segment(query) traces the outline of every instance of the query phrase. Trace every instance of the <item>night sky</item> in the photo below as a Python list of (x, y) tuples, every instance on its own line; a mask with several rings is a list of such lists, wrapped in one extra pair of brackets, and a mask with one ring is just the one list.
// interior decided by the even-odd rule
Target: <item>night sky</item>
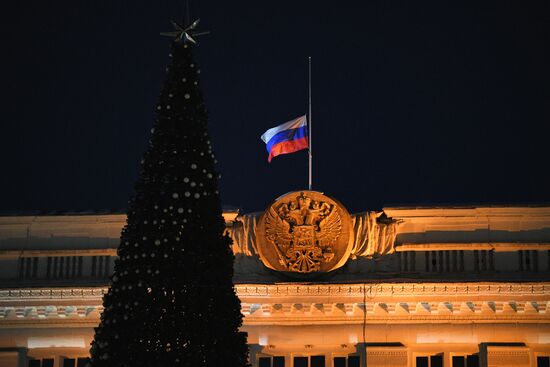
[[(201, 28), (213, 32), (201, 38), (195, 55), (201, 68), (202, 85), (210, 117), (209, 126), (222, 177), (221, 188), (224, 205), (239, 207), (246, 212), (263, 210), (269, 202), (287, 191), (307, 188), (307, 151), (275, 158), (270, 165), (260, 135), (267, 129), (307, 112), (307, 56), (313, 58), (313, 112), (314, 188), (336, 197), (352, 212), (378, 209), (393, 205), (422, 205), (550, 203), (549, 129), (550, 119), (550, 1), (397, 2), (393, 1), (242, 1), (191, 1), (192, 18), (201, 17)], [(26, 1), (4, 4), (2, 26), (1, 88), (0, 201), (1, 211), (124, 209), (132, 190), (154, 118), (154, 108), (165, 74), (170, 42), (158, 33), (171, 30), (169, 19), (183, 20), (184, 1)]]

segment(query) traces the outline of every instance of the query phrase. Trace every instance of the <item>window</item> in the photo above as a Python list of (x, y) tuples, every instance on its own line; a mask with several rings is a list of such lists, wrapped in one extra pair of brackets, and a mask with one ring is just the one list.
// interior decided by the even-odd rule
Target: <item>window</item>
[(313, 367), (325, 367), (325, 356), (311, 356), (311, 362), (310, 366)]
[(360, 367), (360, 357), (355, 355), (351, 355), (346, 357), (344, 356), (338, 357), (334, 357), (333, 364), (334, 367)]
[(308, 357), (304, 357), (300, 356), (301, 357), (294, 357), (294, 367), (308, 367)]
[(258, 366), (261, 367), (285, 367), (285, 361), (284, 356), (261, 356), (263, 357), (259, 357), (259, 362)]
[(53, 367), (54, 365), (54, 359), (52, 358), (46, 358), (44, 359), (35, 359), (29, 360), (28, 365), (28, 367)]
[(63, 360), (62, 367), (88, 367), (89, 365), (89, 358), (64, 358)]
[(479, 359), (478, 355), (468, 355), (466, 356), (453, 356), (452, 359), (452, 367), (479, 367)]
[(416, 357), (416, 367), (443, 367), (443, 356), (441, 355), (433, 355), (431, 356), (420, 356)]
[(323, 355), (319, 355), (315, 356), (297, 356), (293, 358), (294, 363), (294, 367), (325, 367), (325, 356)]
[(538, 356), (537, 359), (537, 367), (550, 367), (550, 357), (548, 356)]

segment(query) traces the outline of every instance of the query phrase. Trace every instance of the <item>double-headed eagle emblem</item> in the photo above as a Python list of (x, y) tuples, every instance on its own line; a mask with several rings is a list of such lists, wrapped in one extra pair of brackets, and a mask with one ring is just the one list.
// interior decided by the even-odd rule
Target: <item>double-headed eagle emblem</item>
[(287, 271), (303, 273), (309, 273), (321, 270), (321, 264), (330, 262), (334, 257), (334, 248), (342, 231), (342, 219), (335, 205), (324, 201), (313, 200), (302, 192), (296, 199), (270, 207), (265, 214), (265, 238), (274, 246), (279, 262)]

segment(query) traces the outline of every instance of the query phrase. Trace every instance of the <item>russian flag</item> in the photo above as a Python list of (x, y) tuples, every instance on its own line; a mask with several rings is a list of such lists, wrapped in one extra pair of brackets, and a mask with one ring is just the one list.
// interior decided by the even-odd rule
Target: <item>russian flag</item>
[(279, 155), (292, 153), (309, 147), (308, 140), (307, 120), (305, 115), (304, 115), (268, 130), (260, 138), (266, 143), (266, 147), (269, 154), (268, 158), (268, 162), (271, 162), (272, 158)]

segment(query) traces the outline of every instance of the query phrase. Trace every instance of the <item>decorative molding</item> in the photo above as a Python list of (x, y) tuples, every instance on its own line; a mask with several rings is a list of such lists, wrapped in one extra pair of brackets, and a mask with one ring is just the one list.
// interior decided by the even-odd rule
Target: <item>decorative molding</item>
[(251, 297), (292, 297), (297, 296), (320, 297), (332, 296), (343, 297), (386, 297), (406, 296), (415, 297), (429, 296), (433, 297), (466, 296), (472, 296), (485, 297), (489, 295), (505, 296), (511, 299), (518, 296), (535, 295), (550, 297), (550, 283), (524, 283), (497, 282), (493, 283), (412, 283), (340, 284), (277, 284), (273, 285), (257, 284), (240, 284), (235, 286), (237, 294), (240, 298)]
[[(428, 322), (475, 322), (479, 323), (500, 322), (550, 323), (549, 305), (550, 301), (550, 283), (486, 283), (476, 284), (454, 283), (412, 283), (400, 284), (384, 283), (380, 284), (340, 284), (322, 285), (300, 284), (254, 285), (247, 284), (235, 285), (236, 291), (242, 302), (241, 306), (245, 324), (296, 324), (300, 323), (317, 324), (337, 323), (360, 324), (365, 318), (368, 323), (388, 322), (403, 323)], [(108, 289), (104, 287), (84, 288), (10, 289), (0, 290), (0, 325), (27, 320), (73, 320), (84, 319), (97, 320), (102, 309), (102, 298)]]
[(0, 290), (0, 302), (35, 300), (55, 300), (59, 301), (68, 300), (92, 300), (101, 301), (103, 296), (109, 289), (105, 287), (90, 287), (88, 288), (47, 288), (25, 289), (4, 289)]
[(489, 346), (487, 349), (487, 363), (488, 367), (502, 367), (506, 366), (515, 367), (530, 367), (530, 353), (528, 348), (524, 347), (495, 347)]
[[(354, 303), (327, 303), (323, 304), (311, 303), (278, 303), (260, 304), (242, 303), (242, 311), (246, 323), (258, 323), (289, 322), (329, 321), (342, 320), (351, 323), (361, 323), (366, 309), (367, 322), (374, 322), (383, 320), (400, 321), (433, 321), (442, 320), (446, 322), (450, 320), (473, 322), (477, 321), (502, 322), (532, 321), (550, 323), (550, 314), (546, 313), (548, 302), (544, 302), (544, 307), (534, 308), (533, 304), (542, 304), (536, 301), (516, 302), (501, 302), (486, 301), (482, 302), (411, 302), (380, 302)], [(509, 303), (517, 304), (518, 308), (505, 308)]]
[(0, 259), (26, 258), (30, 257), (35, 258), (53, 257), (57, 256), (64, 257), (72, 257), (95, 256), (117, 256), (117, 248), (91, 249), (81, 248), (83, 249), (62, 249), (58, 250), (54, 249), (42, 250), (37, 249), (21, 250), (0, 250)]
[(377, 366), (392, 367), (397, 366), (401, 367), (403, 366), (407, 366), (408, 354), (406, 348), (392, 347), (366, 347), (367, 363), (368, 366)]
[(416, 251), (452, 251), (461, 250), (465, 251), (482, 250), (493, 250), (497, 252), (507, 252), (523, 250), (536, 250), (540, 251), (545, 250), (550, 250), (550, 243), (528, 243), (506, 242), (490, 242), (486, 243), (404, 243), (395, 246), (395, 252)]
[(60, 306), (50, 305), (45, 306), (0, 307), (0, 319), (45, 319), (68, 318), (95, 318), (99, 319), (99, 315), (103, 310), (103, 306), (97, 305)]
[[(461, 296), (481, 298), (490, 300), (488, 296), (496, 296), (514, 299), (525, 296), (541, 296), (550, 299), (550, 283), (546, 282), (535, 283), (489, 282), (485, 283), (386, 283), (364, 284), (312, 284), (294, 283), (269, 285), (263, 284), (235, 284), (236, 293), (241, 299), (252, 298), (293, 297), (297, 296), (318, 297), (346, 297), (355, 298), (364, 296), (368, 299), (390, 297), (413, 297), (417, 299), (424, 296), (435, 297), (454, 297)], [(65, 288), (58, 288), (0, 289), (0, 302), (12, 301), (39, 300), (92, 299), (100, 300), (107, 291), (107, 287)]]

